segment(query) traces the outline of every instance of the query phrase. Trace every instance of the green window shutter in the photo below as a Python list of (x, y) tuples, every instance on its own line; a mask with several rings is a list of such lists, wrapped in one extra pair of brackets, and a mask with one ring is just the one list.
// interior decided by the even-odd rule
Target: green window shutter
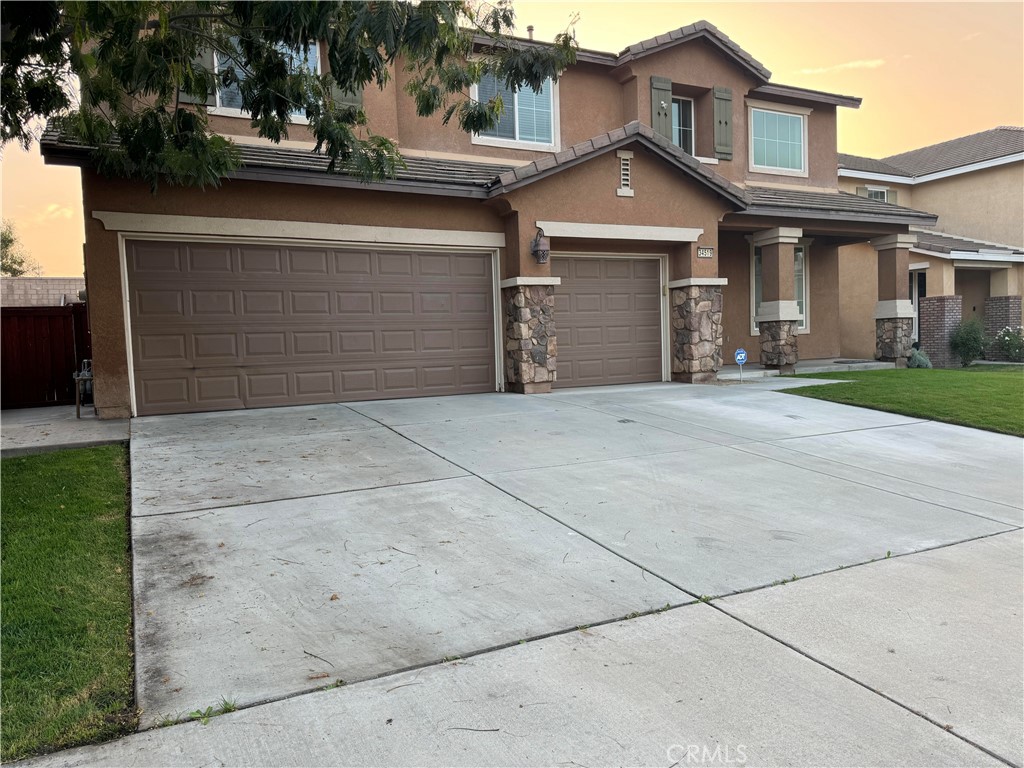
[(733, 156), (732, 99), (731, 89), (717, 86), (713, 88), (714, 98), (714, 112), (715, 128), (714, 133), (716, 158), (731, 160)]
[(860, 186), (856, 188), (856, 195), (864, 197), (868, 197), (868, 192), (867, 187)]
[(897, 191), (890, 188), (887, 192), (887, 202), (896, 205), (898, 204)]
[[(193, 67), (201, 67), (208, 72), (214, 72), (214, 54), (211, 48), (193, 59)], [(193, 104), (204, 103), (201, 98), (182, 92), (178, 94), (180, 103)], [(212, 107), (216, 105), (216, 94), (212, 92), (207, 95), (204, 104), (208, 107)]]
[(651, 126), (656, 133), (672, 142), (672, 83), (670, 79), (656, 76), (651, 76), (651, 107), (652, 111)]

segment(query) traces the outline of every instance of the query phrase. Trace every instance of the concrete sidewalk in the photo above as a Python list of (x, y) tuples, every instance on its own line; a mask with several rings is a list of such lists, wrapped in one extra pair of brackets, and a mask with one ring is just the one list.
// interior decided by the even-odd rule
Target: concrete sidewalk
[(127, 419), (111, 420), (98, 420), (91, 406), (82, 407), (82, 419), (76, 419), (74, 405), (38, 408), (4, 410), (0, 416), (0, 457), (16, 456), (124, 442), (129, 439), (129, 423)]

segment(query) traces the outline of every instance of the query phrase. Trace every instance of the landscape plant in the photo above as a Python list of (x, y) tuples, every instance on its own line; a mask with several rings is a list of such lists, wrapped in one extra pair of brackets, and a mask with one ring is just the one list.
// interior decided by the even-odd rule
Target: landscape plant
[(950, 347), (961, 363), (962, 367), (968, 367), (976, 360), (981, 359), (984, 355), (986, 344), (984, 329), (981, 321), (976, 318), (971, 318), (966, 321), (960, 323), (954, 330), (950, 338)]

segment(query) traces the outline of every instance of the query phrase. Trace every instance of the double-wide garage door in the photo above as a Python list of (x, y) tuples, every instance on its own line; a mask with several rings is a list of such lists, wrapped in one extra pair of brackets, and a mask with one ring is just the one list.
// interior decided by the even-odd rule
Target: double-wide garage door
[(555, 320), (558, 337), (558, 372), (556, 386), (565, 387), (648, 382), (662, 380), (662, 337), (660, 260), (645, 258), (556, 257), (552, 257), (552, 275), (561, 278), (561, 283), (555, 290)]
[(491, 253), (454, 253), (441, 250), (404, 251), (189, 242), (129, 241), (126, 245), (136, 406), (140, 415), (492, 391), (495, 387), (494, 314)]

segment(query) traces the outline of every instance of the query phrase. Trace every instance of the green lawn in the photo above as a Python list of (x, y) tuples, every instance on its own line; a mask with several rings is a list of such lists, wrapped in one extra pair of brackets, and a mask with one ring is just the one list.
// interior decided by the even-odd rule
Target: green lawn
[(0, 548), (2, 629), (0, 759), (8, 761), (28, 755), (110, 738), (135, 728), (126, 462), (124, 446), (115, 445), (4, 459), (0, 463)]
[(1024, 436), (1024, 367), (1009, 365), (976, 365), (965, 369), (899, 369), (834, 373), (808, 374), (796, 378), (841, 379), (850, 383), (803, 387), (784, 391), (797, 395), (864, 407), (1020, 436)]

